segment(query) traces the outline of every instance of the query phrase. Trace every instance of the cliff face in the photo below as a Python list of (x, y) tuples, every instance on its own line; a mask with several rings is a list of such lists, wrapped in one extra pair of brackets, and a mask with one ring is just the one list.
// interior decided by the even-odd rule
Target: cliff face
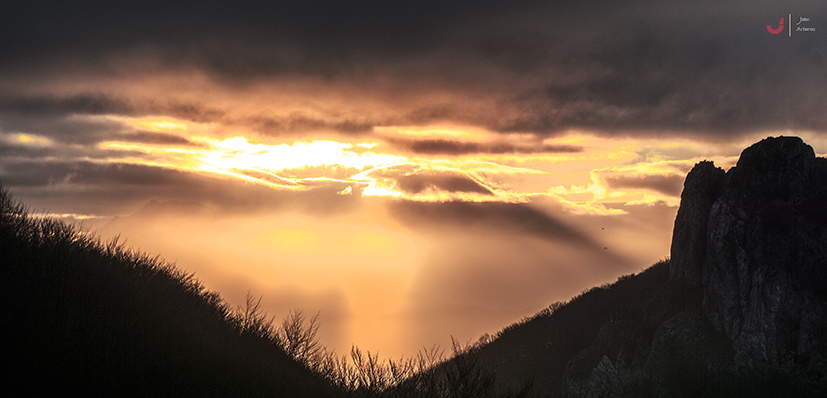
[[(825, 369), (824, 337), (827, 330), (825, 299), (827, 291), (827, 225), (824, 214), (827, 209), (827, 159), (816, 158), (812, 148), (795, 137), (767, 138), (745, 150), (736, 166), (728, 172), (723, 182), (721, 194), (710, 209), (706, 234), (706, 254), (702, 263), (687, 264), (701, 269), (704, 298), (704, 312), (717, 330), (725, 334), (733, 341), (735, 365), (740, 368), (780, 371), (801, 367), (807, 371)], [(676, 229), (687, 227), (676, 223)]]
[(671, 276), (677, 281), (694, 286), (702, 285), (704, 314), (716, 329), (732, 340), (735, 353), (734, 364), (735, 368), (768, 371), (784, 371), (800, 367), (807, 370), (823, 369), (825, 364), (824, 336), (827, 331), (825, 300), (827, 289), (827, 223), (824, 216), (827, 209), (827, 159), (816, 158), (812, 148), (796, 137), (767, 138), (744, 150), (736, 166), (723, 175), (709, 163), (699, 163), (687, 177), (673, 237)]
[(676, 217), (671, 250), (670, 277), (674, 279), (679, 279), (692, 286), (698, 285), (701, 281), (702, 275), (702, 264), (705, 260), (707, 244), (707, 233), (710, 210), (720, 194), (725, 174), (723, 170), (714, 166), (712, 162), (705, 161), (697, 164), (686, 177), (681, 198), (681, 205)]
[(588, 356), (580, 355), (569, 362), (569, 369), (588, 367), (594, 371), (581, 377), (570, 372), (564, 377), (563, 396), (674, 396), (747, 394), (744, 388), (752, 386), (749, 394), (769, 396), (790, 393), (814, 396), (827, 393), (827, 159), (816, 157), (812, 148), (797, 137), (767, 138), (744, 150), (736, 166), (726, 172), (709, 162), (699, 162), (687, 176), (674, 229), (669, 282), (663, 286), (642, 312), (627, 326), (612, 326), (621, 329), (611, 338), (597, 338)]

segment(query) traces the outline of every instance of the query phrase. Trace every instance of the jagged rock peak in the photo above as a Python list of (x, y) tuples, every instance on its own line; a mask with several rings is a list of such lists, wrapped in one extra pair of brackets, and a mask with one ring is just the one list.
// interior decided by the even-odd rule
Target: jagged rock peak
[(731, 339), (736, 352), (735, 364), (743, 368), (773, 371), (795, 367), (792, 358), (797, 355), (811, 366), (827, 361), (827, 352), (810, 349), (811, 341), (824, 340), (816, 336), (827, 331), (827, 310), (824, 298), (827, 294), (827, 221), (824, 215), (827, 204), (827, 160), (815, 157), (814, 149), (797, 137), (769, 137), (744, 150), (737, 164), (722, 177), (723, 171), (706, 162), (699, 163), (687, 176), (673, 235), (671, 276), (676, 282), (702, 287), (704, 312), (716, 329)]
[(804, 142), (801, 138), (780, 136), (781, 137), (769, 137), (758, 142), (742, 151), (736, 167), (750, 167), (755, 169), (760, 172), (775, 171), (790, 169), (803, 170), (811, 159), (815, 158), (815, 153), (812, 147)]
[[(681, 205), (676, 218), (671, 249), (670, 277), (694, 287), (700, 282), (703, 262), (706, 257), (709, 216), (714, 203), (724, 196), (732, 198), (749, 198), (742, 203), (744, 212), (752, 213), (774, 200), (801, 208), (808, 207), (812, 209), (811, 213), (818, 213), (824, 197), (827, 189), (822, 181), (827, 175), (826, 160), (816, 157), (813, 148), (798, 137), (767, 137), (743, 150), (736, 166), (725, 172), (707, 160), (696, 164), (687, 176), (681, 198)], [(822, 218), (820, 214), (813, 214), (817, 218)]]
[(710, 161), (702, 161), (694, 166), (686, 178), (684, 184), (684, 189), (681, 196), (681, 204), (676, 218), (671, 249), (670, 278), (684, 282), (692, 286), (699, 284), (702, 276), (701, 265), (705, 257), (706, 251), (706, 234), (709, 212), (714, 202), (719, 196), (725, 175), (724, 171), (716, 166)]

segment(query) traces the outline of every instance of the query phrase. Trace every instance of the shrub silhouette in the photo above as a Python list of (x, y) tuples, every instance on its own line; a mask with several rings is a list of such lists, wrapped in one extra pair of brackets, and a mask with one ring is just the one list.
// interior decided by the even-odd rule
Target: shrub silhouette
[(353, 346), (349, 357), (327, 350), (318, 340), (319, 313), (308, 319), (300, 309), (292, 311), (279, 325), (260, 308), (261, 299), (248, 292), (244, 304), (233, 310), (217, 293), (208, 291), (194, 276), (155, 256), (128, 249), (117, 241), (101, 242), (93, 234), (53, 219), (31, 216), (26, 206), (14, 201), (0, 185), (0, 292), (4, 332), (1, 356), (13, 367), (3, 375), (6, 388), (26, 395), (187, 396), (277, 396), (301, 397), (332, 396), (373, 397), (473, 397), (496, 396), (493, 373), (481, 367), (471, 354), (478, 346), (462, 346), (453, 339), (453, 358), (445, 359), (437, 346), (422, 350), (416, 357), (382, 360), (376, 355)]
[(527, 396), (531, 388), (530, 384), (524, 385), (521, 391), (509, 392), (496, 386), (494, 373), (481, 366), (475, 355), (481, 344), (462, 344), (452, 337), (452, 356), (446, 359), (440, 347), (423, 348), (415, 357), (383, 360), (376, 354), (363, 351), (357, 347), (353, 346), (349, 356), (339, 356), (333, 351), (327, 351), (317, 339), (319, 314), (308, 320), (300, 309), (289, 313), (278, 329), (272, 330), (272, 319), (267, 320), (266, 314), (257, 311), (259, 303), (248, 294), (245, 310), (239, 314), (254, 314), (255, 323), (267, 323), (262, 329), (277, 337), (276, 341), (297, 360), (329, 380), (336, 387), (338, 393), (358, 397), (486, 397)]
[(127, 249), (115, 240), (103, 244), (89, 233), (54, 220), (30, 216), (26, 207), (13, 201), (6, 190), (0, 188), (0, 292), (4, 330), (2, 356), (12, 368), (3, 374), (6, 389), (29, 395), (103, 395), (125, 396), (140, 395), (263, 396), (331, 396), (336, 390), (329, 381), (296, 362), (281, 349), (270, 322), (262, 318), (255, 306), (237, 314), (216, 293), (207, 291), (193, 276), (156, 257)]

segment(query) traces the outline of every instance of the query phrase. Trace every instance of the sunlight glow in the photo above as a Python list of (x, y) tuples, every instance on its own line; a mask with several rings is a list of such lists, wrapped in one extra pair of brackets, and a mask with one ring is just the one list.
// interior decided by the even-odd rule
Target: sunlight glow
[[(698, 149), (679, 141), (636, 141), (629, 139), (608, 139), (582, 134), (542, 140), (540, 145), (573, 145), (584, 149), (570, 153), (482, 153), (457, 156), (424, 155), (414, 156), (388, 144), (394, 136), (405, 135), (415, 140), (447, 137), (451, 140), (472, 140), (496, 137), (497, 141), (513, 145), (531, 146), (535, 139), (526, 134), (496, 134), (477, 129), (433, 126), (421, 127), (376, 127), (373, 140), (357, 141), (325, 139), (272, 142), (239, 135), (221, 138), (207, 125), (194, 124), (197, 134), (185, 138), (201, 146), (154, 145), (114, 141), (101, 143), (99, 148), (124, 151), (124, 156), (108, 160), (180, 169), (193, 172), (216, 174), (283, 190), (308, 190), (326, 186), (333, 187), (338, 195), (378, 196), (429, 202), (458, 201), (524, 203), (537, 196), (553, 197), (573, 213), (622, 214), (623, 210), (606, 208), (605, 204), (646, 204), (663, 203), (676, 207), (680, 199), (675, 186), (697, 160)], [(167, 118), (124, 120), (153, 130), (172, 129), (187, 130), (188, 124)], [(34, 140), (18, 135), (18, 140)]]
[(38, 145), (47, 145), (51, 143), (49, 139), (42, 137), (33, 136), (24, 134), (18, 134), (17, 137), (17, 141), (21, 143), (27, 144)]
[(269, 238), (267, 244), (271, 245), (282, 251), (294, 253), (312, 253), (316, 251), (321, 239), (315, 231), (310, 229), (288, 229), (274, 232)]
[(349, 236), (344, 246), (345, 250), (352, 253), (371, 253), (382, 252), (391, 255), (399, 251), (399, 243), (391, 237), (386, 234), (369, 231), (362, 231)]
[(192, 137), (193, 141), (206, 143), (211, 147), (209, 152), (202, 153), (202, 161), (213, 167), (226, 170), (233, 168), (242, 169), (260, 169), (274, 171), (311, 166), (328, 166), (339, 165), (361, 169), (406, 160), (403, 157), (385, 154), (378, 154), (369, 152), (357, 153), (350, 150), (356, 145), (332, 141), (298, 141), (290, 145), (286, 144), (274, 145), (249, 143), (246, 137), (235, 137), (219, 140), (208, 137)]
[(166, 120), (153, 120), (151, 121), (136, 121), (137, 124), (149, 129), (153, 131), (168, 130), (181, 130), (186, 131), (188, 126), (184, 123), (177, 122)]

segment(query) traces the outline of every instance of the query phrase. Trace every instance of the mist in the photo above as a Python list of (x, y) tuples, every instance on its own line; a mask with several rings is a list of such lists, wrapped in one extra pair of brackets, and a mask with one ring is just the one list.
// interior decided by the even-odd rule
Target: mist
[[(568, 299), (587, 286), (608, 282), (631, 272), (637, 272), (669, 253), (669, 237), (655, 220), (672, 220), (675, 207), (642, 207), (622, 217), (597, 217), (568, 226), (575, 218), (560, 209), (562, 233), (550, 235), (528, 227), (542, 216), (549, 217), (542, 208), (516, 204), (501, 216), (477, 217), (476, 227), (464, 228), (449, 219), (399, 216), (400, 207), (421, 206), (380, 198), (367, 200), (343, 213), (321, 215), (294, 209), (234, 213), (194, 202), (150, 202), (132, 215), (113, 219), (96, 231), (104, 240), (117, 236), (132, 248), (160, 255), (203, 281), (208, 289), (219, 292), (231, 305), (241, 305), (247, 292), (262, 298), (262, 307), (278, 320), (297, 308), (308, 314), (321, 313), (320, 340), (329, 348), (345, 354), (353, 345), (389, 356), (412, 355), (425, 345), (449, 346), (451, 336), (467, 341), (489, 334), (556, 301)], [(446, 203), (428, 203), (436, 211), (453, 210)], [(629, 246), (629, 238), (639, 244)]]

